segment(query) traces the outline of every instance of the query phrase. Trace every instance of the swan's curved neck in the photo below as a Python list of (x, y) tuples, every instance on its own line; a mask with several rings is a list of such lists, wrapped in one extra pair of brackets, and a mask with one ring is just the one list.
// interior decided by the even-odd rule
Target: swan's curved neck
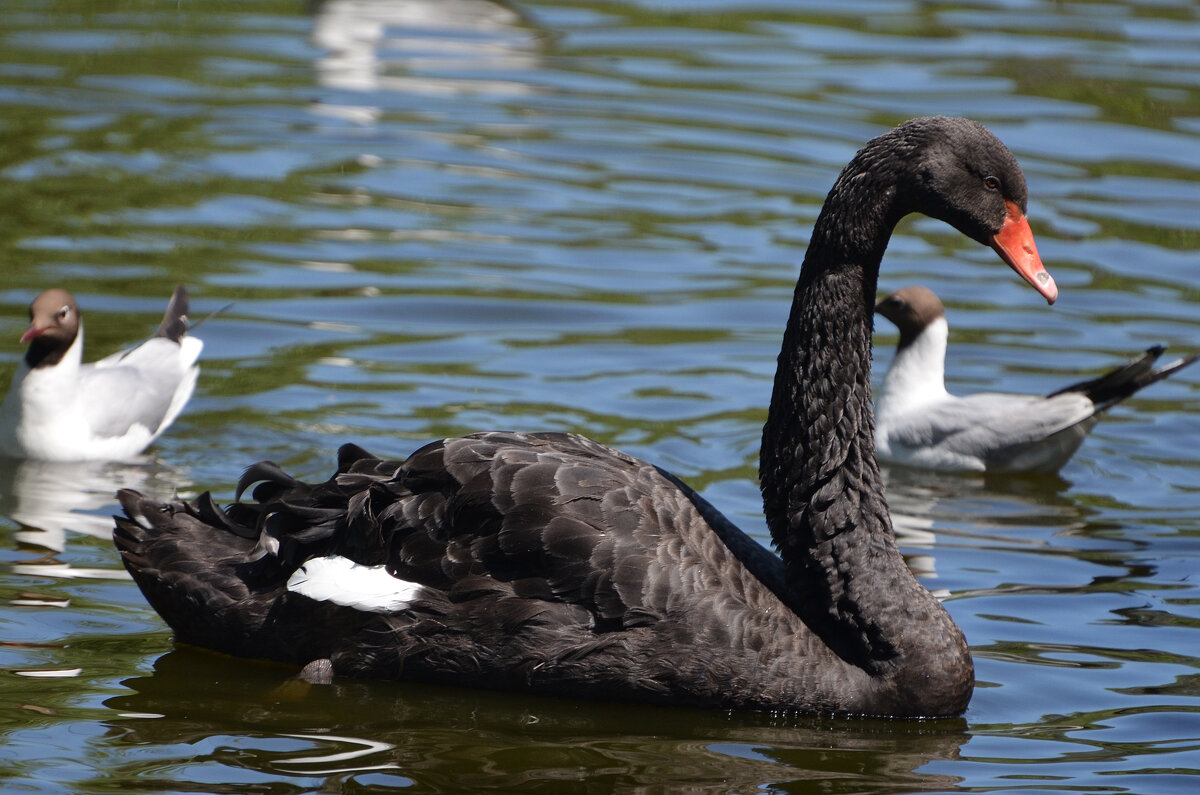
[(837, 181), (815, 226), (796, 289), (779, 359), (774, 390), (761, 448), (760, 475), (766, 520), (796, 593), (796, 611), (843, 658), (870, 669), (905, 652), (897, 629), (906, 623), (893, 612), (914, 587), (928, 595), (910, 575), (895, 545), (874, 450), (870, 395), (871, 332), (878, 269), (891, 232), (903, 212), (897, 209), (896, 192), (875, 172), (856, 167), (857, 157)]

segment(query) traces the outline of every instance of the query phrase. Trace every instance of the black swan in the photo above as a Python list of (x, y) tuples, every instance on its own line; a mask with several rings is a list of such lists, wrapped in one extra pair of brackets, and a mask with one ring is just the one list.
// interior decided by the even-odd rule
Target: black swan
[(1136, 359), (1101, 376), (1070, 385), (1044, 396), (989, 392), (956, 397), (945, 389), (944, 368), (948, 331), (943, 304), (930, 289), (918, 285), (899, 289), (877, 303), (876, 312), (894, 323), (900, 332), (897, 350), (875, 398), (875, 434), (877, 458), (885, 463), (943, 471), (978, 472), (1054, 472), (1061, 468), (1078, 449), (1103, 412), (1124, 399), (1196, 361), (1197, 355), (1190, 355), (1155, 368), (1166, 347), (1154, 345)]
[[(752, 540), (671, 473), (574, 434), (492, 432), (436, 441), (401, 461), (378, 460), (352, 444), (339, 449), (337, 473), (323, 484), (301, 484), (267, 461), (250, 467), (238, 485), (238, 501), (223, 511), (206, 493), (194, 501), (160, 504), (123, 489), (114, 538), (128, 571), (180, 641), (236, 655), (304, 664), (318, 675), (367, 676), (659, 704), (891, 716), (951, 716), (964, 712), (974, 686), (973, 664), (962, 633), (939, 602), (911, 575), (896, 546), (873, 452), (869, 388), (870, 342), (878, 266), (894, 225), (915, 211), (946, 221), (974, 240), (991, 247), (1051, 302), (1058, 291), (1040, 263), (1027, 221), (1025, 180), (1012, 154), (980, 124), (964, 119), (933, 117), (909, 121), (869, 142), (840, 173), (815, 224), (788, 320), (762, 446), (760, 471), (766, 518), (779, 556)], [(240, 502), (242, 491), (255, 483), (253, 504)]]
[(30, 347), (14, 374), (10, 390), (0, 405), (0, 452), (8, 457), (52, 461), (105, 461), (134, 459), (173, 422), (191, 397), (199, 375), (198, 359), (204, 343), (188, 333), (188, 295), (180, 284), (170, 300), (158, 330), (148, 340), (89, 364), (83, 364), (84, 324), (76, 300), (68, 291), (54, 287), (36, 296), (29, 309), (31, 324), (20, 339)]

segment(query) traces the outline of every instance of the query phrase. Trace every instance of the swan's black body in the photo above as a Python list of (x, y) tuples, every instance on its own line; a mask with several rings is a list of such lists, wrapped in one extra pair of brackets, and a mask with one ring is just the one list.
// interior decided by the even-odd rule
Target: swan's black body
[[(817, 222), (795, 294), (763, 440), (761, 474), (766, 515), (779, 557), (749, 538), (677, 479), (651, 465), (581, 437), (562, 434), (487, 433), (435, 442), (401, 462), (378, 461), (353, 445), (341, 449), (337, 474), (323, 485), (300, 484), (267, 463), (250, 468), (242, 486), (257, 482), (253, 501), (220, 510), (206, 495), (193, 503), (156, 504), (129, 490), (119, 496), (129, 518), (118, 518), (115, 541), (134, 580), (183, 641), (238, 655), (295, 662), (331, 658), (336, 673), (658, 703), (907, 716), (955, 715), (965, 710), (973, 687), (973, 667), (963, 636), (941, 605), (911, 576), (894, 542), (873, 451), (869, 396), (870, 334), (878, 265), (895, 222), (914, 210), (945, 220), (985, 244), (1025, 200), (1024, 180), (1010, 153), (983, 127), (962, 119), (929, 118), (912, 121), (871, 141), (841, 173)], [(404, 609), (372, 613), (289, 591), (288, 579), (303, 562), (332, 554), (367, 565), (383, 564), (399, 580), (424, 586)]]

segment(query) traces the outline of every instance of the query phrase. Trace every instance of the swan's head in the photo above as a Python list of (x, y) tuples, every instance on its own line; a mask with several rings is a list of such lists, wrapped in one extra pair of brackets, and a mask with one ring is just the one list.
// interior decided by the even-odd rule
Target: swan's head
[(996, 250), (1004, 261), (1052, 304), (1057, 298), (1057, 287), (1042, 263), (1026, 218), (1027, 192), (1023, 174), (1015, 158), (1005, 145), (981, 124), (968, 119), (944, 117), (925, 117), (906, 122), (893, 131), (905, 152), (904, 161), (911, 190), (909, 209), (945, 221), (969, 237)]

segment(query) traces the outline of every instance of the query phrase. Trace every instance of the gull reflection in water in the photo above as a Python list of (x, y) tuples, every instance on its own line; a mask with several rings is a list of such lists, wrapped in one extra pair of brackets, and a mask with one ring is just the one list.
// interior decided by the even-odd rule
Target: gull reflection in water
[(1071, 484), (1057, 475), (999, 475), (983, 477), (967, 474), (947, 474), (900, 467), (881, 467), (896, 538), (910, 569), (940, 598), (946, 598), (949, 592), (936, 590), (929, 581), (938, 577), (933, 551), (941, 535), (943, 543), (974, 548), (1015, 547), (1040, 547), (1046, 544), (1040, 530), (1050, 525), (1068, 533), (1084, 527), (1093, 511), (1072, 498), (1068, 492)]
[(938, 577), (933, 549), (937, 540), (934, 528), (936, 510), (940, 495), (918, 479), (914, 482), (911, 473), (902, 470), (894, 476), (890, 468), (882, 467), (881, 471), (897, 543), (901, 546), (909, 569), (941, 600), (950, 595), (943, 589), (936, 589), (928, 581)]
[(114, 493), (120, 488), (132, 488), (164, 499), (173, 496), (181, 483), (187, 483), (185, 474), (151, 460), (134, 463), (102, 462), (56, 462), (0, 459), (0, 513), (18, 526), (12, 535), (18, 547), (45, 550), (43, 557), (14, 564), (12, 572), (37, 576), (62, 577), (127, 578), (127, 574), (113, 556), (113, 568), (90, 568), (75, 566), (58, 559), (66, 550), (71, 533), (108, 540), (111, 536), (113, 524), (112, 515), (120, 511)]

